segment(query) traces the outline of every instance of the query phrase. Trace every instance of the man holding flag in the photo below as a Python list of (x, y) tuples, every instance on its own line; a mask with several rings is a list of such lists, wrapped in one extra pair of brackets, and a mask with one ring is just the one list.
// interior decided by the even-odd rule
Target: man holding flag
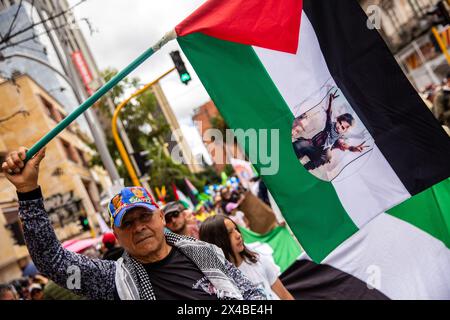
[[(154, 292), (142, 263), (132, 263), (137, 259), (125, 257), (119, 269), (112, 265), (73, 256), (60, 250), (46, 217), (37, 183), (38, 164), (44, 154), (39, 150), (122, 79), (170, 40), (176, 39), (230, 128), (276, 133), (278, 160), (277, 171), (265, 174), (267, 163), (262, 156), (250, 160), (261, 175), (287, 222), (305, 250), (302, 262), (317, 269), (325, 270), (328, 275), (343, 274), (354, 279), (365, 288), (372, 285), (368, 295), (396, 299), (414, 299), (450, 298), (450, 179), (450, 140), (405, 76), (378, 32), (367, 27), (367, 18), (357, 1), (325, 0), (209, 0), (101, 88), (26, 153), (26, 160), (37, 154), (24, 168), (25, 150), (11, 154), (3, 165), (8, 177), (18, 188), (22, 217), (29, 246), (37, 265), (47, 267), (49, 251), (88, 267), (83, 279), (88, 284), (94, 284), (88, 293), (95, 297), (112, 298), (115, 287), (122, 288), (128, 279), (138, 289), (119, 293), (120, 298), (154, 298)], [(317, 176), (300, 163), (292, 143), (292, 127), (296, 119), (322, 103), (327, 88), (338, 90), (339, 101), (336, 114), (349, 113), (355, 120), (355, 126), (349, 117), (341, 131), (364, 136), (352, 149), (359, 152), (341, 152), (338, 170), (330, 177)], [(160, 241), (149, 240), (158, 258), (165, 258), (169, 245), (189, 255), (189, 240), (168, 235), (166, 242), (161, 232), (164, 219), (161, 212), (145, 196), (146, 192), (128, 189), (111, 203), (110, 208), (118, 238), (126, 249), (127, 234), (122, 233), (122, 224), (136, 225), (129, 217), (148, 225), (145, 235), (160, 236)], [(221, 276), (218, 284), (211, 277), (198, 285), (209, 284), (224, 297), (260, 298), (260, 294), (215, 253), (212, 265)], [(124, 215), (122, 206), (130, 205), (136, 198), (145, 200), (147, 210)], [(98, 273), (109, 280), (99, 286), (103, 291), (98, 294), (94, 278), (86, 275)], [(61, 283), (66, 280), (65, 269), (56, 273)], [(113, 282), (118, 269), (124, 281)], [(211, 254), (214, 249), (205, 245), (200, 246)], [(127, 250), (132, 257), (135, 248), (131, 244)], [(259, 148), (267, 147), (264, 141), (258, 141)], [(335, 292), (352, 292), (339, 287)], [(318, 287), (322, 287), (324, 277), (320, 277)]]
[(151, 196), (144, 188), (138, 187), (125, 188), (111, 200), (108, 206), (114, 233), (125, 252), (119, 261), (96, 260), (65, 250), (57, 239), (46, 211), (38, 183), (39, 165), (45, 155), (45, 149), (40, 150), (32, 159), (25, 163), (26, 149), (22, 147), (19, 151), (10, 153), (2, 167), (8, 180), (16, 187), (20, 205), (19, 213), (23, 224), (24, 234), (30, 254), (39, 271), (61, 286), (91, 299), (152, 300), (160, 299), (165, 300), (221, 300), (254, 300), (266, 299), (265, 294), (247, 279), (241, 272), (225, 259), (222, 251), (215, 246), (195, 239), (164, 232), (165, 221), (163, 212), (159, 209)]

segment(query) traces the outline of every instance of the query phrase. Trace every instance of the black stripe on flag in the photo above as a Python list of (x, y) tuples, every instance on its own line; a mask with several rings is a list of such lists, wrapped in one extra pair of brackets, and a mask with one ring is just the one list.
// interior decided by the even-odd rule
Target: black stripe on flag
[(379, 291), (373, 288), (369, 288), (366, 283), (351, 275), (331, 266), (318, 264), (308, 260), (297, 260), (294, 264), (287, 269), (280, 277), (280, 279), (287, 289), (294, 297), (297, 300), (388, 300), (389, 298)]
[(450, 140), (421, 99), (402, 71), (384, 41), (376, 30), (370, 30), (367, 26), (367, 17), (356, 0), (304, 0), (304, 11), (311, 22), (316, 34), (331, 75), (371, 134), (379, 148), (410, 194), (414, 195), (445, 179), (450, 176)]

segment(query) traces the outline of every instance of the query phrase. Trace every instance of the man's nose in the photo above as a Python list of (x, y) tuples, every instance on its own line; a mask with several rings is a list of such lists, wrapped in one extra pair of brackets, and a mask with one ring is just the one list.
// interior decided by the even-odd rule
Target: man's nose
[(138, 233), (143, 231), (146, 227), (144, 223), (136, 222), (135, 221), (134, 228), (134, 232)]

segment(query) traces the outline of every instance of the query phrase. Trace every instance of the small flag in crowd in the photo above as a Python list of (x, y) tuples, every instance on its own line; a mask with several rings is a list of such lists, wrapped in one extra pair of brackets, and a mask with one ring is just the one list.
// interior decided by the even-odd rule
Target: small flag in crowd
[(172, 190), (174, 195), (175, 201), (179, 201), (180, 199), (178, 194), (178, 190), (175, 184), (173, 183), (170, 185), (172, 186)]
[(262, 235), (243, 227), (239, 227), (245, 244), (251, 249), (260, 253), (260, 248), (266, 245), (270, 248), (270, 254), (272, 254), (275, 264), (279, 267), (281, 272), (285, 271), (296, 262), (302, 252), (301, 248), (285, 227), (278, 226), (266, 234)]
[(166, 187), (164, 186), (160, 187), (162, 188), (156, 187), (155, 186), (155, 190), (159, 201), (164, 205), (165, 203), (165, 199), (167, 194)]

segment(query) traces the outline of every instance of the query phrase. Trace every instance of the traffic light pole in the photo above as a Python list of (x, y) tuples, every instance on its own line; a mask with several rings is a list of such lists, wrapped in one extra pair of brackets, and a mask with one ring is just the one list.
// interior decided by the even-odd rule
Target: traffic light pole
[(450, 65), (450, 55), (444, 42), (439, 32), (436, 27), (433, 26), (432, 28), (432, 32), (441, 50), (445, 56), (446, 59), (448, 64)]
[(174, 67), (156, 79), (135, 92), (130, 97), (125, 100), (115, 109), (114, 114), (112, 120), (112, 131), (114, 140), (117, 147), (119, 151), (121, 157), (128, 172), (134, 186), (141, 186), (141, 183), (138, 177), (135, 169), (121, 139), (118, 130), (118, 122), (120, 113), (123, 108), (134, 98), (140, 95), (146, 91), (158, 82), (169, 74), (177, 68)]

